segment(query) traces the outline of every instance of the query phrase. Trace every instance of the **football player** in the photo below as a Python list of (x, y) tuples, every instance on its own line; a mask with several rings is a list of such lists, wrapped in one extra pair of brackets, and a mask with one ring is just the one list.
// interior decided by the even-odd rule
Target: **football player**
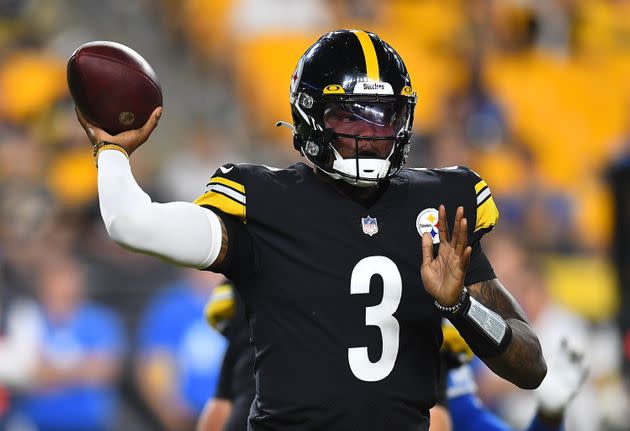
[(136, 184), (127, 158), (155, 129), (162, 109), (158, 107), (143, 128), (112, 136), (78, 116), (92, 143), (97, 161), (100, 208), (110, 238), (131, 250), (157, 256), (178, 264), (222, 273), (235, 282), (247, 308), (255, 352), (256, 395), (252, 403), (248, 423), (249, 430), (308, 430), (389, 429), (417, 431), (428, 428), (429, 408), (435, 404), (442, 316), (449, 318), (475, 352), (496, 373), (522, 388), (536, 388), (547, 373), (539, 342), (520, 307), (499, 282), (481, 248), (480, 238), (497, 224), (498, 212), (487, 184), (474, 171), (459, 167), (440, 169), (403, 169), (409, 149), (416, 96), (403, 61), (396, 51), (375, 34), (357, 30), (341, 30), (325, 34), (301, 56), (290, 83), (294, 146), (310, 164), (298, 163), (283, 169), (244, 164), (220, 166), (195, 204), (183, 202), (156, 203)]
[(254, 351), (250, 342), (250, 330), (243, 304), (228, 281), (214, 289), (205, 310), (206, 319), (208, 323), (223, 334), (229, 342), (223, 361), (218, 386), (214, 397), (208, 401), (198, 421), (197, 431), (241, 431), (246, 429), (250, 406), (255, 395), (254, 364)]

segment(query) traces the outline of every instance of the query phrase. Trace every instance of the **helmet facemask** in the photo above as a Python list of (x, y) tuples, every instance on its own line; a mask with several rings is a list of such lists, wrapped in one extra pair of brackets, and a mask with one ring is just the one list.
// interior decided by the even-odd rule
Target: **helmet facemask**
[(394, 153), (396, 139), (405, 126), (404, 121), (406, 106), (395, 102), (375, 102), (354, 101), (328, 103), (324, 110), (323, 122), (327, 129), (332, 129), (333, 140), (328, 144), (332, 150), (332, 171), (348, 182), (360, 186), (370, 186), (387, 177), (392, 164), (390, 159)]
[[(300, 150), (307, 159), (325, 173), (336, 179), (341, 179), (353, 185), (364, 187), (374, 186), (379, 182), (398, 173), (406, 160), (411, 132), (412, 115), (415, 101), (407, 97), (397, 96), (348, 96), (327, 97), (308, 109), (312, 115), (308, 123), (301, 122), (304, 127), (309, 125), (305, 140), (300, 140)], [(296, 103), (309, 97), (294, 97)], [(298, 129), (295, 134), (305, 131)]]

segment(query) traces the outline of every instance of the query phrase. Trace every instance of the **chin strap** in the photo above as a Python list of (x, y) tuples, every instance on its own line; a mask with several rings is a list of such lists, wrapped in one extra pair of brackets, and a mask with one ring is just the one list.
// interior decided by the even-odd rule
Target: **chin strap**
[[(395, 150), (401, 145), (400, 139), (408, 141), (410, 134), (404, 131), (400, 132), (398, 136), (388, 136), (382, 137), (344, 134), (335, 132), (331, 129), (316, 130), (306, 125), (301, 125), (297, 128), (285, 121), (276, 121), (276, 127), (287, 127), (293, 131), (293, 142), (294, 148), (320, 170), (334, 179), (339, 179), (351, 184), (363, 187), (371, 187), (387, 177), (392, 166), (397, 166), (396, 174), (402, 167), (402, 161), (398, 162), (399, 157), (394, 157)], [(372, 159), (388, 163), (387, 169), (375, 166), (374, 170), (380, 171), (377, 178), (361, 178), (361, 172), (360, 167), (362, 160), (367, 162), (371, 160), (355, 157), (344, 159), (334, 148), (331, 144), (337, 138), (347, 138), (355, 140), (355, 152), (358, 152), (359, 140), (384, 141), (393, 141), (392, 148), (386, 159)], [(350, 173), (345, 169), (338, 169), (333, 166), (327, 166), (332, 156), (336, 160), (332, 163), (344, 163), (352, 159), (354, 173)], [(401, 155), (404, 159), (406, 153)]]

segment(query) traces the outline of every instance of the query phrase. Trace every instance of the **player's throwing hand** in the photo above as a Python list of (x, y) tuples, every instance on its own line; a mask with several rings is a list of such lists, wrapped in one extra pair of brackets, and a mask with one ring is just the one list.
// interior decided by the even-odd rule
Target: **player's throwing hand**
[(463, 217), (464, 213), (463, 206), (457, 208), (452, 236), (449, 241), (447, 230), (446, 211), (444, 205), (440, 205), (438, 226), (440, 242), (437, 256), (433, 258), (433, 243), (430, 233), (424, 233), (422, 237), (422, 252), (423, 258), (421, 268), (421, 276), (426, 291), (441, 305), (445, 307), (450, 307), (458, 303), (462, 295), (463, 285), (472, 250), (468, 243), (468, 231), (467, 220)]
[(95, 150), (95, 156), (99, 148), (105, 144), (110, 144), (122, 148), (129, 155), (144, 143), (157, 125), (162, 112), (162, 108), (158, 106), (153, 112), (145, 124), (140, 129), (126, 131), (115, 135), (111, 135), (88, 121), (79, 111), (75, 109), (77, 117), (81, 125), (87, 134)]

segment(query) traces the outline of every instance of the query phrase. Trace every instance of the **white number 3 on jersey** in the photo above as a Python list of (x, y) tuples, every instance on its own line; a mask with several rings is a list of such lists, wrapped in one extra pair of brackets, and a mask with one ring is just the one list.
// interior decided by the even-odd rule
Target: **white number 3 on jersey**
[(390, 374), (395, 364), (399, 348), (399, 337), (400, 327), (399, 323), (393, 315), (397, 310), (402, 294), (402, 282), (399, 270), (392, 260), (383, 256), (370, 256), (359, 261), (353, 270), (351, 277), (351, 294), (362, 294), (369, 293), (371, 277), (377, 274), (381, 276), (383, 281), (383, 299), (378, 305), (366, 307), (365, 321), (366, 325), (376, 326), (380, 329), (382, 338), (382, 352), (379, 360), (375, 362), (370, 361), (367, 347), (353, 347), (348, 349), (348, 361), (353, 374), (360, 380), (372, 382), (382, 380)]

